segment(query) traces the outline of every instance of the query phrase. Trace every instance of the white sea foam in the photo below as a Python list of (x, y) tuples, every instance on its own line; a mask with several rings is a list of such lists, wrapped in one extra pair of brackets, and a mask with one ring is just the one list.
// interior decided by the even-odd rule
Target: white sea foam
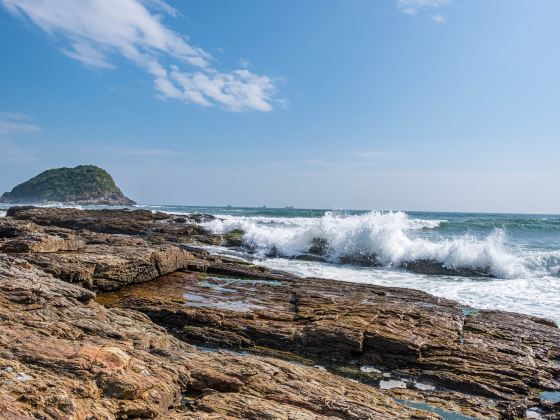
[(560, 325), (560, 278), (554, 277), (503, 279), (473, 278), (442, 276), (433, 276), (410, 273), (403, 270), (388, 270), (384, 268), (375, 268), (357, 267), (305, 261), (296, 261), (279, 258), (264, 259), (261, 263), (272, 269), (286, 271), (304, 277), (326, 278), (357, 283), (373, 284), (385, 286), (410, 288), (424, 291), (433, 295), (453, 300), (472, 307), (487, 309), (511, 311), (555, 319)]
[(387, 267), (398, 267), (404, 262), (427, 260), (435, 261), (448, 268), (488, 269), (495, 277), (508, 279), (552, 275), (557, 275), (560, 269), (560, 251), (525, 252), (506, 245), (506, 238), (503, 230), (497, 228), (489, 235), (483, 238), (467, 235), (450, 237), (432, 236), (428, 238), (417, 235), (419, 231), (437, 228), (446, 221), (417, 219), (409, 218), (404, 212), (378, 212), (374, 211), (360, 215), (346, 215), (329, 212), (323, 218), (287, 218), (241, 217), (228, 216), (220, 220), (214, 220), (205, 224), (206, 228), (214, 233), (226, 233), (235, 229), (244, 230), (244, 242), (262, 256), (266, 255), (273, 249), (283, 256), (288, 257), (307, 253), (315, 238), (321, 238), (327, 242), (327, 256), (329, 261), (338, 262), (341, 257), (374, 255), (381, 264)]

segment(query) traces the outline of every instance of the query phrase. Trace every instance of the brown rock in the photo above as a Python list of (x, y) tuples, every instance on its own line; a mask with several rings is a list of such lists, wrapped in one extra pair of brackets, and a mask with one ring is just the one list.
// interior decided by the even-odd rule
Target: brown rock
[[(203, 351), (173, 338), (138, 312), (121, 309), (111, 310), (91, 301), (92, 293), (76, 285), (66, 283), (27, 265), (24, 261), (0, 254), (0, 409), (4, 418), (54, 418), (58, 419), (117, 418), (285, 418), (288, 414), (293, 418), (404, 419), (437, 417), (402, 405), (373, 388), (347, 380), (319, 370), (274, 359), (239, 354)], [(21, 299), (23, 290), (27, 299)]]
[(533, 404), (540, 404), (534, 397), (536, 390), (560, 390), (560, 368), (553, 360), (560, 350), (560, 330), (545, 320), (528, 316), (496, 311), (465, 311), (457, 303), (412, 290), (336, 282), (322, 279), (258, 280), (200, 276), (195, 273), (174, 273), (153, 282), (136, 286), (115, 294), (100, 296), (101, 302), (142, 311), (158, 324), (165, 326), (185, 340), (214, 346), (241, 347), (259, 352), (262, 347), (329, 360), (340, 366), (373, 365), (393, 375), (433, 383), (439, 390), (450, 389), (459, 400), (467, 393), (487, 401), (479, 413), (495, 413), (493, 399), (508, 401), (502, 408), (505, 414), (516, 402), (529, 400)]
[(42, 233), (35, 233), (16, 239), (10, 240), (4, 243), (0, 249), (2, 252), (11, 253), (51, 253), (61, 251), (76, 251), (85, 247), (85, 242), (74, 235), (70, 234), (66, 234), (50, 235)]

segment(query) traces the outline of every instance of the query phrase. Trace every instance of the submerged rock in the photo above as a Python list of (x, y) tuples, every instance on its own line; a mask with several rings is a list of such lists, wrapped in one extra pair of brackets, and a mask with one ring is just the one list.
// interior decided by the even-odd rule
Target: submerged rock
[(408, 261), (401, 264), (401, 267), (405, 269), (419, 274), (436, 275), (456, 276), (467, 277), (493, 277), (490, 268), (447, 267), (438, 261), (430, 260), (417, 260), (415, 261)]

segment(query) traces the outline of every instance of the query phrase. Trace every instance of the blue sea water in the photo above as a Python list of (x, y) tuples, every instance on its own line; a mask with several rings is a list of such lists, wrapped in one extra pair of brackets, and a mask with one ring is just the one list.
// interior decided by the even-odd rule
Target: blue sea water
[[(236, 229), (243, 229), (246, 248), (234, 251), (219, 247), (209, 247), (210, 251), (255, 260), (274, 269), (286, 270), (299, 275), (331, 278), (353, 282), (415, 288), (477, 308), (507, 310), (551, 318), (560, 323), (560, 215), (453, 213), (353, 210), (181, 206), (155, 205), (140, 205), (136, 208), (180, 214), (189, 213), (202, 213), (216, 215), (218, 219), (204, 224), (205, 228), (214, 233), (224, 233)], [(402, 263), (421, 260), (434, 261), (450, 269), (486, 270), (492, 277), (468, 277), (416, 274), (400, 268)], [(290, 257), (306, 253), (318, 237), (326, 244), (327, 262), (297, 261)], [(381, 266), (375, 267), (342, 264), (344, 257), (374, 255)]]

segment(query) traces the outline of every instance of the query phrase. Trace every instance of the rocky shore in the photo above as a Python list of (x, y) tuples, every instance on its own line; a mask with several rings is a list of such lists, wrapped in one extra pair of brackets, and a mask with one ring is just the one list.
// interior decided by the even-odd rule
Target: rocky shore
[(306, 419), (329, 418), (358, 419), (485, 419), (560, 418), (560, 330), (552, 320), (498, 311), (479, 310), (413, 290), (346, 283), (326, 279), (300, 278), (235, 259), (212, 255), (200, 248), (201, 243), (236, 245), (236, 238), (208, 234), (198, 223), (213, 216), (195, 215), (180, 217), (147, 211), (58, 209), (54, 208), (14, 207), (0, 221), (0, 408), (5, 418), (106, 419), (116, 418), (263, 419)]

